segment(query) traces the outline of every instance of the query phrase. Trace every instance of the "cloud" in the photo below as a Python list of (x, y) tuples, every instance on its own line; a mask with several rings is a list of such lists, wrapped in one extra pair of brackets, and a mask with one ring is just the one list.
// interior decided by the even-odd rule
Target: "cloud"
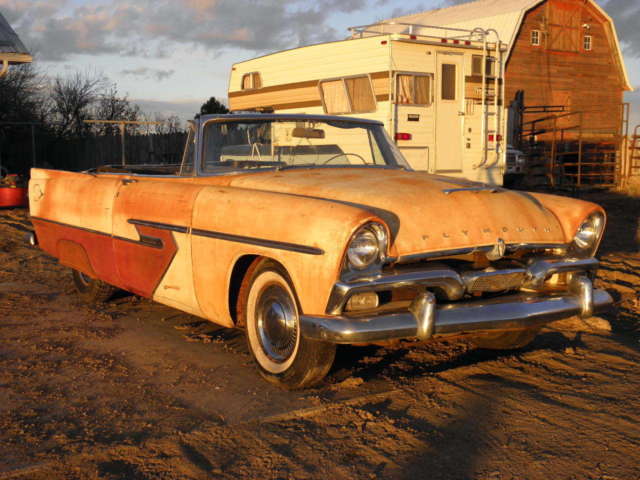
[(603, 7), (607, 13), (611, 16), (614, 21), (618, 34), (624, 49), (624, 54), (634, 57), (640, 58), (640, 2), (637, 0), (609, 0)]
[(158, 81), (162, 81), (167, 79), (174, 75), (175, 70), (168, 70), (156, 69), (144, 67), (133, 69), (126, 69), (119, 72), (123, 75), (144, 77), (145, 78), (152, 78)]
[(106, 54), (154, 57), (165, 56), (178, 47), (185, 46), (205, 49), (214, 54), (224, 48), (239, 48), (257, 52), (271, 51), (338, 38), (339, 34), (328, 22), (330, 16), (340, 12), (351, 13), (367, 8), (370, 0), (179, 0), (97, 0), (89, 4), (79, 5), (71, 0), (0, 0), (0, 8), (28, 46), (38, 48), (42, 60), (61, 61), (80, 54), (98, 55)]

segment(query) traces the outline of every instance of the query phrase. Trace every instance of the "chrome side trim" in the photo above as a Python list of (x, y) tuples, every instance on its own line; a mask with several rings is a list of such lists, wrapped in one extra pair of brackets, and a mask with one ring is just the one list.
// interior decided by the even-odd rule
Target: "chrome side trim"
[(324, 251), (319, 248), (285, 242), (262, 239), (237, 235), (199, 229), (192, 229), (191, 231), (192, 235), (218, 239), (238, 243), (242, 243), (274, 249), (290, 251), (304, 254), (315, 255), (323, 255)]
[(193, 229), (186, 226), (174, 225), (138, 219), (129, 219), (128, 223), (135, 225), (150, 227), (182, 233), (191, 233), (192, 235), (218, 239), (232, 242), (241, 243), (276, 249), (283, 250), (312, 255), (324, 255), (324, 250), (314, 247), (284, 242), (237, 235), (201, 229)]
[[(433, 315), (429, 317), (430, 302), (425, 299), (425, 306), (421, 309), (414, 305), (410, 311), (365, 317), (352, 317), (336, 316), (332, 317), (308, 316), (301, 316), (301, 332), (306, 338), (338, 344), (365, 343), (399, 339), (426, 338), (442, 338), (470, 333), (484, 332), (498, 330), (513, 330), (529, 328), (589, 311), (584, 305), (591, 305), (591, 311), (596, 312), (606, 308), (614, 301), (605, 290), (591, 290), (592, 295), (589, 301), (589, 289), (585, 287), (584, 293), (561, 296), (550, 296), (521, 293), (497, 298), (490, 301), (480, 301), (457, 304), (449, 304), (432, 310)], [(433, 318), (432, 330), (429, 321), (424, 318)], [(424, 302), (421, 298), (418, 303)]]
[(441, 190), (446, 195), (454, 193), (467, 191), (470, 192), (477, 193), (485, 191), (492, 193), (498, 193), (507, 191), (499, 187), (483, 186), (474, 186), (476, 187), (454, 188)]
[(349, 297), (356, 293), (387, 290), (410, 286), (417, 286), (434, 289), (439, 289), (443, 291), (449, 300), (461, 299), (464, 294), (464, 286), (460, 275), (452, 269), (446, 268), (432, 268), (385, 276), (381, 276), (349, 283), (343, 282), (337, 282), (334, 286), (330, 296), (326, 311), (327, 315), (337, 315), (341, 314), (344, 306)]
[(181, 233), (188, 233), (189, 229), (188, 227), (184, 226), (162, 223), (150, 221), (135, 219), (128, 219), (128, 224), (143, 226), (152, 228), (156, 228), (162, 230), (166, 230)]
[(539, 260), (530, 264), (527, 269), (527, 279), (524, 286), (528, 288), (537, 289), (541, 288), (546, 280), (553, 275), (559, 273), (563, 273), (580, 272), (597, 270), (600, 262), (595, 258), (577, 259), (573, 258), (571, 259), (556, 259)]

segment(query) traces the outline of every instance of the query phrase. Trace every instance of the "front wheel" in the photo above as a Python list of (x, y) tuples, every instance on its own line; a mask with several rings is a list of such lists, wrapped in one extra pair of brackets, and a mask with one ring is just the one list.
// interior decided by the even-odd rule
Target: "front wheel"
[(267, 380), (283, 388), (290, 389), (297, 389), (315, 385), (325, 377), (334, 361), (336, 348), (333, 344), (306, 339), (301, 335), (300, 320), (301, 311), (293, 288), (284, 269), (279, 264), (267, 259), (259, 259), (252, 265), (246, 275), (240, 290), (238, 301), (239, 320), (246, 328), (247, 342), (253, 358), (262, 376)]
[(118, 289), (100, 280), (92, 278), (81, 272), (73, 269), (72, 272), (73, 281), (77, 291), (83, 299), (91, 303), (101, 303), (109, 300)]

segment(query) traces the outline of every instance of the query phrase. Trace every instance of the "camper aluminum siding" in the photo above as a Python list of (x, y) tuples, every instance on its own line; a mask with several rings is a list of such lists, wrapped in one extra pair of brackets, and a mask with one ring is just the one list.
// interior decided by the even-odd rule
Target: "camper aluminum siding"
[[(501, 184), (504, 165), (504, 146), (494, 141), (490, 147), (500, 146), (500, 153), (491, 152), (487, 168), (481, 167), (483, 152), (481, 109), (481, 85), (477, 76), (473, 75), (473, 56), (483, 53), (478, 48), (420, 42), (401, 35), (379, 35), (303, 47), (272, 54), (233, 65), (229, 86), (229, 104), (232, 111), (252, 110), (285, 113), (325, 113), (319, 85), (323, 80), (367, 75), (370, 79), (376, 100), (375, 110), (361, 113), (349, 113), (350, 116), (379, 120), (384, 123), (391, 136), (402, 132), (408, 140), (399, 139), (395, 142), (415, 169)], [(419, 105), (401, 105), (394, 101), (397, 76), (404, 74), (425, 75), (429, 77), (429, 101)], [(454, 64), (455, 85), (453, 99), (442, 102), (441, 72), (444, 64)], [(249, 75), (259, 73), (259, 88), (250, 88)], [(504, 122), (493, 133), (493, 139), (504, 138)]]

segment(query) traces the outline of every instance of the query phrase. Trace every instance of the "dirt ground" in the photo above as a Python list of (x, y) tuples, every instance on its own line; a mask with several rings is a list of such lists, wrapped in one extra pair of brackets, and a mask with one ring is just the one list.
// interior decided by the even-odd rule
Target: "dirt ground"
[(638, 250), (640, 199), (610, 192), (586, 195), (606, 206), (611, 222), (603, 245), (599, 285), (610, 290), (616, 301), (616, 309), (588, 323), (572, 320), (549, 326), (524, 350), (498, 353), (473, 349), (465, 343), (435, 344), (391, 350), (374, 347), (340, 349), (335, 367), (321, 387), (301, 392), (283, 392), (262, 381), (252, 365), (242, 335), (160, 305), (133, 297), (122, 297), (97, 308), (80, 303), (73, 293), (69, 272), (41, 252), (24, 245), (22, 237), (30, 227), (25, 210), (0, 210), (0, 479), (202, 479), (206, 478), (307, 479), (561, 479), (640, 480), (640, 254)]

